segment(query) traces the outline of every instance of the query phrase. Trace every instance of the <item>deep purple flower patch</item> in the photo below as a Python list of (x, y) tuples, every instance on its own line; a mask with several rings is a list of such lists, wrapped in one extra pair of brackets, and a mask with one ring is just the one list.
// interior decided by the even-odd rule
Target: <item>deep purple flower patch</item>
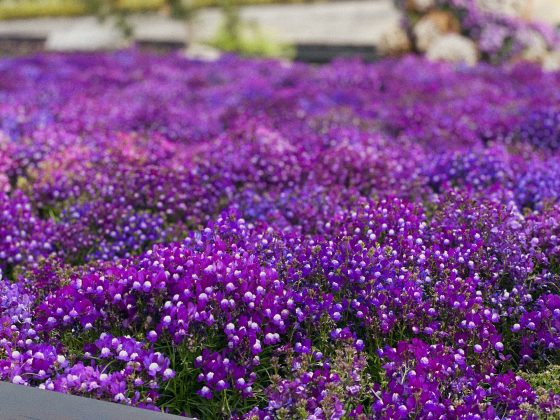
[(535, 384), (530, 378), (560, 364), (560, 124), (558, 108), (560, 73), (545, 73), (533, 65), (456, 67), (411, 57), (368, 64), (343, 60), (321, 67), (225, 57), (214, 63), (188, 61), (177, 55), (153, 56), (130, 51), (107, 54), (38, 56), (0, 61), (0, 380), (200, 418), (298, 418), (321, 419), (364, 418), (553, 418), (560, 413), (559, 389)]

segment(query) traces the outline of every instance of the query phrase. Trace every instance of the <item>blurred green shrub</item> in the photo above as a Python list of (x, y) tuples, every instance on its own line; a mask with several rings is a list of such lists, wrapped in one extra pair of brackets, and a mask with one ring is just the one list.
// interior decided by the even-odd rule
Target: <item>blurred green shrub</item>
[(276, 41), (266, 36), (262, 31), (258, 24), (250, 22), (244, 22), (239, 15), (239, 0), (217, 0), (218, 4), (221, 8), (223, 17), (223, 21), (221, 26), (217, 33), (209, 43), (209, 45), (226, 52), (232, 52), (248, 56), (259, 56), (291, 58), (293, 55), (293, 49), (289, 46)]
[(240, 33), (236, 35), (231, 32), (223, 25), (213, 39), (208, 43), (213, 47), (226, 52), (232, 52), (247, 56), (279, 57), (282, 58), (293, 58), (295, 51), (291, 45), (281, 43), (266, 35), (257, 24), (246, 23), (241, 25)]

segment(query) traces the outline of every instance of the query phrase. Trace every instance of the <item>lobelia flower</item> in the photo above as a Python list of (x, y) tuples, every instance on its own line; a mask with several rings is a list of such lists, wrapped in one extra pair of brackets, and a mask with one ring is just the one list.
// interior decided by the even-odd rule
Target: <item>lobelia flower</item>
[[(0, 380), (195, 417), (270, 418), (533, 418), (559, 410), (560, 398), (548, 389), (531, 388), (530, 373), (550, 368), (559, 350), (560, 170), (556, 125), (559, 77), (530, 64), (457, 66), (412, 56), (369, 63), (343, 59), (321, 66), (225, 56), (215, 63), (192, 62), (174, 54), (155, 56), (134, 51), (97, 54), (55, 54), (0, 60)], [(500, 61), (515, 52), (502, 50), (499, 43), (511, 37), (512, 21), (468, 13), (463, 21), (488, 54)], [(536, 32), (549, 45), (555, 38), (542, 28)], [(514, 39), (514, 51), (529, 40), (525, 36)], [(485, 32), (477, 29), (486, 21), (494, 23)], [(472, 2), (454, 2), (456, 8), (468, 8)], [(430, 2), (416, 2), (421, 8), (435, 6)]]

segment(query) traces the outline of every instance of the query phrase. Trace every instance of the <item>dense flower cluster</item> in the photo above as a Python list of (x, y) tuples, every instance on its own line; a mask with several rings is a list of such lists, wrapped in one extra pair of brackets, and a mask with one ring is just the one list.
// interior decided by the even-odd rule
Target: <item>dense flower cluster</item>
[(522, 59), (541, 63), (545, 68), (558, 69), (560, 65), (560, 34), (552, 25), (542, 22), (534, 21), (532, 14), (533, 2), (529, 0), (395, 0), (396, 5), (404, 12), (404, 28), (410, 36), (412, 43), (417, 51), (425, 53), (430, 57), (473, 64), (479, 59), (496, 63), (511, 61), (517, 61)]
[(225, 57), (214, 63), (191, 62), (175, 55), (155, 57), (130, 51), (108, 54), (39, 56), (0, 61), (0, 380), (197, 417), (344, 419), (348, 418), (533, 418), (560, 413), (558, 389), (532, 386), (529, 375), (552, 371), (560, 362), (560, 148), (558, 96), (560, 73), (545, 73), (535, 65), (456, 67), (412, 57), (369, 64), (346, 60), (321, 67)]

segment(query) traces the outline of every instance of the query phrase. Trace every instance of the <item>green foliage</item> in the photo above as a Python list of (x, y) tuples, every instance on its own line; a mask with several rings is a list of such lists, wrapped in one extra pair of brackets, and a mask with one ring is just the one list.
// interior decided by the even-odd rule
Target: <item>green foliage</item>
[(192, 18), (196, 11), (200, 6), (193, 1), (186, 2), (182, 0), (165, 0), (167, 11), (172, 18), (189, 20), (188, 19)]
[(195, 367), (195, 360), (202, 352), (204, 348), (217, 351), (224, 347), (223, 339), (213, 331), (207, 331), (204, 337), (192, 338), (178, 345), (168, 342), (163, 342), (156, 348), (170, 359), (170, 366), (176, 373), (175, 377), (164, 384), (161, 390), (161, 397), (158, 404), (162, 409), (174, 414), (184, 414), (203, 419), (212, 419), (231, 418), (235, 412), (246, 412), (258, 405), (262, 405), (265, 400), (263, 391), (270, 381), (268, 377), (271, 366), (270, 350), (261, 354), (261, 365), (254, 369), (259, 378), (253, 387), (255, 395), (253, 398), (243, 398), (237, 390), (227, 389), (217, 394), (210, 400), (201, 397), (196, 393), (202, 387), (197, 378), (200, 370)]
[(132, 27), (127, 19), (127, 14), (130, 12), (125, 8), (119, 7), (121, 2), (118, 0), (79, 0), (84, 4), (87, 11), (91, 14), (96, 15), (103, 21), (113, 16), (115, 26), (120, 30), (126, 38), (131, 38), (133, 33)]
[(100, 6), (100, 3), (113, 3), (112, 7), (123, 12), (141, 12), (161, 8), (164, 2), (163, 0), (115, 0), (111, 1), (107, 0), (6, 0), (0, 0), (0, 19), (11, 19), (54, 16), (75, 16), (91, 14), (92, 10)]
[(255, 23), (246, 23), (241, 20), (237, 9), (231, 0), (222, 0), (224, 4), (223, 8), (224, 20), (222, 25), (217, 33), (209, 43), (213, 47), (226, 52), (231, 52), (246, 56), (280, 57), (287, 58), (293, 57), (294, 53), (293, 47), (276, 41), (264, 34), (259, 26)]
[(0, 20), (49, 16), (73, 16), (87, 14), (84, 5), (78, 0), (53, 0), (31, 1), (16, 1), (0, 0)]
[(198, 396), (196, 392), (200, 387), (197, 380), (199, 370), (194, 367), (194, 361), (201, 351), (201, 346), (188, 343), (176, 346), (171, 343), (168, 343), (161, 346), (158, 350), (162, 351), (170, 360), (170, 367), (176, 372), (176, 376), (165, 384), (161, 392), (161, 397), (159, 404), (161, 408), (175, 414), (202, 415), (202, 418), (212, 418), (208, 416), (215, 413), (215, 408), (206, 407), (210, 404), (208, 401)]
[[(95, 3), (97, 0), (90, 2), (87, 0), (0, 0), (0, 20), (38, 17), (57, 16), (75, 16), (91, 14), (91, 10), (87, 3)], [(220, 0), (118, 0), (114, 1), (117, 8), (130, 13), (134, 12), (158, 11), (166, 8), (172, 16), (179, 18), (188, 18), (186, 15), (198, 8), (219, 6)], [(246, 5), (251, 4), (290, 3), (298, 3), (305, 2), (305, 0), (238, 0), (238, 3)]]
[(540, 371), (536, 373), (523, 373), (521, 374), (528, 383), (539, 393), (547, 393), (552, 392), (555, 394), (560, 394), (560, 365), (550, 365), (544, 370)]
[(523, 407), (540, 419), (549, 419), (551, 420), (560, 418), (560, 408), (545, 409), (544, 406), (549, 405), (546, 403), (551, 401), (552, 394), (560, 395), (560, 365), (549, 365), (546, 369), (535, 373), (523, 372), (519, 374), (530, 384), (537, 394), (538, 401), (542, 404), (541, 406), (537, 405), (530, 407)]

